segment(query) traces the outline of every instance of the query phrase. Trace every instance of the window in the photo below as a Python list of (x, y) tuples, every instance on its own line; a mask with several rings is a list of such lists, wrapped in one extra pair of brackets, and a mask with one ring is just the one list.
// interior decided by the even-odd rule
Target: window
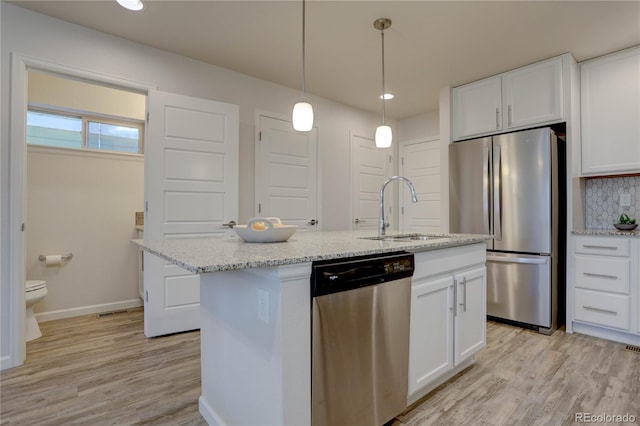
[(27, 113), (27, 144), (77, 149), (85, 149), (133, 153), (143, 153), (143, 123), (105, 119), (84, 115), (76, 115), (40, 110), (30, 109)]
[(82, 148), (82, 118), (62, 115), (52, 114), (36, 111), (28, 111), (27, 116), (27, 143), (34, 144), (77, 149)]

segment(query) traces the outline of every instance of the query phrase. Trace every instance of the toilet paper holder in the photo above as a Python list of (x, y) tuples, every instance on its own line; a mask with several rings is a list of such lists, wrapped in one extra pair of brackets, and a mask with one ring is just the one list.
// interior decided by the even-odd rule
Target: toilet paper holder
[[(66, 255), (62, 255), (61, 258), (62, 261), (68, 261), (72, 259), (74, 254), (70, 253)], [(46, 256), (44, 255), (39, 255), (38, 259), (41, 261), (45, 261), (46, 260)]]

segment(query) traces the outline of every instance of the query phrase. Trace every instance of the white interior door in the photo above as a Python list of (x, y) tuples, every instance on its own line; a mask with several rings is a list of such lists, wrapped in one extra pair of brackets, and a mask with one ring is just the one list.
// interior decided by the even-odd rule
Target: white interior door
[[(374, 139), (351, 134), (351, 161), (352, 179), (351, 183), (352, 205), (352, 229), (360, 230), (365, 229), (376, 230), (378, 226), (379, 212), (379, 193), (381, 186), (390, 175), (391, 167), (391, 150), (376, 148)], [(393, 190), (391, 183), (385, 191), (385, 222), (391, 223), (392, 217), (392, 210)]]
[(409, 188), (405, 185), (400, 185), (400, 232), (418, 232), (435, 233), (440, 232), (441, 220), (441, 191), (440, 187), (441, 175), (441, 151), (439, 139), (403, 143), (399, 146), (400, 154), (400, 175), (405, 177), (412, 181), (417, 193), (418, 203), (412, 203)]
[[(238, 221), (238, 154), (239, 106), (162, 92), (150, 92), (149, 97), (149, 115), (145, 151), (145, 188), (146, 206), (144, 240), (159, 240), (175, 238), (196, 238), (224, 236), (222, 224), (232, 220)], [(199, 276), (164, 261), (156, 256), (144, 253), (144, 321), (145, 335), (149, 337), (200, 328), (199, 305), (200, 297)]]
[(317, 132), (315, 128), (308, 132), (299, 132), (294, 130), (290, 121), (259, 115), (259, 130), (255, 153), (256, 162), (255, 183), (255, 215), (265, 217), (279, 217), (284, 224), (296, 225), (303, 229), (314, 230), (318, 229), (317, 201)]

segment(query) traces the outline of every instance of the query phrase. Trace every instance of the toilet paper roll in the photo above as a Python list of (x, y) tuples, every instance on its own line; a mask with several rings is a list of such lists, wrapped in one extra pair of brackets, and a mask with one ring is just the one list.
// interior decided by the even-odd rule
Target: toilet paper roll
[(47, 255), (45, 258), (45, 264), (48, 265), (60, 265), (62, 262), (62, 255)]

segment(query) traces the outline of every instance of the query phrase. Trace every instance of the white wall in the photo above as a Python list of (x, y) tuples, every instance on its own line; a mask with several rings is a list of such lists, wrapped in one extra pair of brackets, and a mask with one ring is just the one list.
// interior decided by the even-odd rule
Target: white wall
[[(23, 283), (9, 283), (9, 273), (6, 253), (9, 246), (7, 237), (9, 204), (9, 125), (10, 53), (14, 52), (42, 60), (140, 82), (153, 84), (160, 90), (240, 105), (240, 222), (253, 215), (253, 155), (255, 111), (262, 110), (289, 116), (294, 103), (300, 99), (298, 91), (163, 51), (151, 48), (45, 16), (2, 2), (1, 23), (1, 71), (1, 143), (0, 150), (2, 230), (2, 317), (1, 356), (10, 355), (10, 315), (8, 301), (10, 285), (18, 289)], [(348, 229), (350, 225), (349, 211), (350, 193), (349, 132), (372, 135), (379, 122), (378, 114), (370, 114), (308, 94), (307, 98), (313, 105), (318, 129), (319, 147), (321, 206), (320, 225), (323, 230)]]
[(438, 137), (440, 132), (439, 129), (440, 124), (439, 119), (439, 111), (437, 110), (404, 119), (398, 122), (398, 141), (405, 142), (434, 137)]
[[(85, 314), (89, 306), (100, 312), (141, 305), (138, 295), (137, 248), (129, 241), (136, 237), (134, 212), (143, 210), (144, 157), (137, 155), (102, 153), (29, 146), (27, 156), (27, 242), (26, 269), (27, 279), (47, 280), (48, 294), (34, 309), (40, 321)], [(40, 254), (66, 254), (73, 253), (73, 259), (58, 266), (49, 266), (37, 259)]]

